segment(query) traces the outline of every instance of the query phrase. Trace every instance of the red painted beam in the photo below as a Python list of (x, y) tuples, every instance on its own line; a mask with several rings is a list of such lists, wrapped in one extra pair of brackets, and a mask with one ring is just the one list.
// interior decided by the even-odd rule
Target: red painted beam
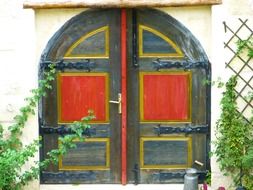
[(126, 129), (127, 125), (127, 95), (126, 91), (127, 79), (127, 52), (127, 44), (126, 40), (127, 30), (126, 21), (127, 23), (126, 13), (126, 9), (121, 9), (121, 76), (121, 83), (122, 103), (122, 124), (121, 128), (122, 132), (122, 149), (121, 147), (122, 152), (121, 159), (122, 157), (122, 162), (121, 166), (122, 170), (121, 177), (121, 181), (122, 185), (126, 185), (127, 181), (127, 133)]

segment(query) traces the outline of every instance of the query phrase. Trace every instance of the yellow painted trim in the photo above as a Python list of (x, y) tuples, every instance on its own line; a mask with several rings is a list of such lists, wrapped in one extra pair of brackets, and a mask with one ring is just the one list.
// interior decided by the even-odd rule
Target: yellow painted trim
[(105, 100), (106, 111), (105, 116), (105, 120), (103, 121), (88, 121), (91, 123), (107, 124), (110, 122), (109, 119), (109, 82), (109, 74), (107, 73), (82, 73), (78, 72), (74, 73), (64, 73), (58, 72), (57, 75), (57, 100), (58, 118), (58, 124), (70, 124), (74, 122), (75, 121), (70, 122), (62, 121), (61, 118), (61, 103), (62, 98), (60, 90), (60, 84), (61, 86), (60, 77), (63, 76), (104, 76), (105, 78), (105, 89), (106, 93)]
[[(105, 26), (88, 33), (83, 36), (78, 40), (69, 48), (64, 56), (64, 59), (74, 59), (91, 58), (109, 58), (109, 26)], [(81, 43), (90, 37), (101, 32), (105, 32), (105, 52), (102, 54), (83, 54), (73, 55), (71, 54), (74, 49)]]
[[(141, 137), (140, 140), (140, 169), (185, 169), (192, 166), (192, 137), (190, 136), (185, 137), (179, 136), (175, 136), (171, 137)], [(144, 165), (144, 156), (145, 158), (144, 151), (144, 142), (147, 141), (186, 141), (188, 145), (187, 153), (188, 158), (187, 159), (187, 164), (183, 165)], [(161, 155), (156, 155), (159, 156)]]
[[(140, 108), (140, 123), (191, 123), (192, 121), (192, 72), (188, 71), (161, 71), (159, 72), (139, 72), (139, 84), (140, 92), (139, 96)], [(188, 102), (189, 102), (188, 108), (189, 110), (188, 109), (189, 116), (188, 114), (188, 119), (184, 120), (145, 120), (144, 117), (144, 101), (143, 103), (144, 95), (144, 88), (143, 79), (144, 75), (150, 75), (148, 74), (155, 75), (179, 75), (177, 74), (184, 75), (188, 75), (189, 78), (188, 83), (189, 81), (189, 86), (188, 90), (189, 98)]]
[[(143, 25), (139, 25), (139, 33), (138, 37), (139, 45), (139, 57), (143, 58), (154, 57), (168, 57), (179, 58), (183, 58), (184, 56), (182, 51), (181, 50), (170, 38), (156, 30), (149, 27)], [(176, 53), (144, 53), (143, 50), (143, 30), (149, 31), (157, 36), (158, 36), (164, 40), (169, 44), (175, 49)]]
[[(58, 163), (59, 169), (60, 171), (67, 170), (110, 170), (110, 139), (108, 138), (88, 138), (83, 141), (85, 142), (105, 142), (106, 144), (106, 165), (102, 166), (64, 166), (62, 162), (62, 156), (59, 156), (59, 165)], [(73, 141), (76, 142), (80, 142), (82, 141), (76, 140)], [(58, 146), (60, 143), (58, 139), (58, 141)]]

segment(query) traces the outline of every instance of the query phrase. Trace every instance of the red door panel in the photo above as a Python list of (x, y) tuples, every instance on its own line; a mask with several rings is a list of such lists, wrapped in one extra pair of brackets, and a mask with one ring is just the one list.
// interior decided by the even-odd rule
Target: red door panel
[(191, 90), (191, 73), (189, 72), (155, 72), (140, 72), (140, 106), (141, 122), (150, 122), (154, 121), (167, 122), (181, 122), (190, 121), (190, 114)]
[(97, 73), (70, 73), (66, 74), (62, 73), (63, 74), (58, 74), (58, 92), (59, 96), (58, 105), (59, 123), (67, 123), (80, 120), (83, 116), (87, 114), (89, 110), (93, 111), (96, 118), (91, 122), (104, 122), (104, 123), (108, 122), (109, 115), (108, 110), (108, 78), (107, 74)]

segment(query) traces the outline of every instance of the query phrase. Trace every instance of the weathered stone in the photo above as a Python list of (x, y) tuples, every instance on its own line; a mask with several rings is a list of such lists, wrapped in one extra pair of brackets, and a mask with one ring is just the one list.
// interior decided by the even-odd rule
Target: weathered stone
[(160, 7), (179, 6), (183, 6), (204, 5), (221, 4), (223, 0), (54, 0), (50, 1), (40, 0), (29, 0), (24, 2), (23, 6), (25, 7), (23, 8), (43, 9), (56, 8), (83, 8), (87, 7), (98, 8), (114, 8), (112, 7), (118, 8), (123, 7), (127, 8), (136, 7)]

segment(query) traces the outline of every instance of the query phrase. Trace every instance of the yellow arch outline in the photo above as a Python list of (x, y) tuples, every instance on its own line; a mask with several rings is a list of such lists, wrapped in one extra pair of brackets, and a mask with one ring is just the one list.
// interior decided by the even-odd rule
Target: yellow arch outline
[[(183, 53), (179, 47), (168, 37), (154, 29), (151, 28), (143, 25), (139, 25), (139, 57), (145, 58), (150, 57), (167, 57), (182, 58), (184, 57)], [(175, 49), (176, 53), (144, 53), (143, 50), (143, 30), (149, 31), (157, 36), (158, 36), (164, 40), (169, 44)]]
[[(86, 34), (83, 36), (72, 45), (67, 51), (64, 56), (64, 59), (73, 59), (90, 58), (109, 58), (109, 26), (106, 26), (102, 27)], [(83, 54), (73, 55), (71, 54), (74, 49), (80, 44), (88, 38), (100, 32), (105, 32), (105, 52), (102, 54)]]

